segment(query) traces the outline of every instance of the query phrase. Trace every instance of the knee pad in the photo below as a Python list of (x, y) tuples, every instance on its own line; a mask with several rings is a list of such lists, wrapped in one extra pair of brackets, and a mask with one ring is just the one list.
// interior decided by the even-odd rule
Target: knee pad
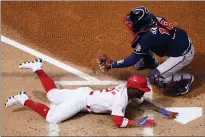
[(180, 96), (185, 94), (188, 93), (190, 87), (194, 79), (193, 75), (189, 74), (176, 74), (171, 76), (171, 80), (170, 81), (165, 83), (163, 88), (163, 92), (165, 95), (172, 96)]
[(151, 84), (155, 85), (160, 88), (164, 87), (163, 86), (163, 84), (160, 79), (164, 78), (160, 75), (160, 73), (158, 69), (154, 69), (154, 70), (148, 73), (148, 80), (150, 83)]

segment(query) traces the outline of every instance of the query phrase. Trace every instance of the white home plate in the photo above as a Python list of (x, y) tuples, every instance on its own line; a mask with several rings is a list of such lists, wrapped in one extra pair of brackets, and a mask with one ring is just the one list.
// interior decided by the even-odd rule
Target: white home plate
[(202, 107), (167, 107), (169, 108), (165, 108), (170, 111), (178, 112), (180, 114), (174, 119), (177, 121), (183, 124), (187, 124), (189, 122), (198, 118), (202, 116), (203, 111)]

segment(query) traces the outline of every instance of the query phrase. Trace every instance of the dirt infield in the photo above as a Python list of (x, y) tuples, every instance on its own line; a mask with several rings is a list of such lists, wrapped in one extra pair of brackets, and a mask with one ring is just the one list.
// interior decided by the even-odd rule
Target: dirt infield
[[(194, 90), (189, 94), (185, 96), (176, 98), (169, 97), (165, 97), (154, 87), (153, 100), (166, 107), (177, 106), (195, 106), (203, 108), (203, 116), (184, 125), (172, 120), (168, 120), (163, 117), (155, 116), (157, 126), (153, 128), (154, 135), (181, 135), (185, 136), (190, 135), (196, 135), (205, 136), (205, 101), (205, 83), (205, 38), (205, 2), (1, 2), (2, 10), (2, 35), (3, 35), (28, 46), (47, 55), (64, 62), (92, 76), (102, 80), (103, 79), (125, 80), (131, 73), (136, 73), (133, 68), (111, 70), (109, 73), (101, 73), (96, 64), (96, 58), (101, 53), (107, 53), (111, 58), (116, 60), (128, 55), (132, 50), (130, 45), (131, 37), (126, 31), (122, 22), (124, 15), (130, 11), (133, 7), (141, 5), (145, 6), (156, 15), (164, 17), (178, 26), (186, 30), (193, 42), (196, 54), (193, 61), (182, 71), (190, 72), (195, 75), (195, 81), (192, 88)], [(3, 111), (2, 122), (2, 136), (12, 135), (17, 136), (47, 135), (51, 133), (52, 125), (47, 124), (44, 119), (28, 109), (20, 107), (5, 109), (4, 102), (8, 96), (12, 95), (21, 90), (27, 90), (32, 97), (38, 101), (50, 104), (45, 97), (43, 89), (35, 75), (28, 71), (24, 71), (18, 70), (18, 63), (27, 60), (31, 60), (36, 58), (32, 56), (14, 48), (5, 43), (1, 43), (2, 57), (2, 97), (1, 106)], [(59, 125), (59, 135), (100, 135), (123, 136), (127, 135), (136, 136), (144, 135), (144, 128), (134, 128), (120, 129), (115, 127), (110, 116), (104, 115), (95, 115), (91, 114), (87, 115), (81, 114)], [(82, 79), (48, 63), (44, 67), (55, 81), (66, 80), (80, 80)], [(151, 70), (137, 71), (144, 76)]]

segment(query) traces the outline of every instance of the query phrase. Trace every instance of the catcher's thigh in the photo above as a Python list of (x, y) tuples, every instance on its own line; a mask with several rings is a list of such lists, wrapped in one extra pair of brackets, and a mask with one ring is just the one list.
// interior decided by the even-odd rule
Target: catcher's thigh
[(194, 55), (194, 50), (193, 46), (192, 46), (189, 52), (183, 56), (177, 57), (170, 57), (166, 60), (160, 65), (157, 68), (159, 71), (162, 77), (166, 78), (170, 76), (180, 70), (185, 66), (189, 64), (193, 59)]
[(59, 123), (71, 117), (81, 111), (86, 109), (87, 100), (87, 96), (81, 92), (71, 91), (71, 93), (74, 92), (74, 94), (70, 94), (63, 102), (58, 105), (54, 106), (56, 107), (51, 107), (47, 115), (46, 120), (50, 123)]

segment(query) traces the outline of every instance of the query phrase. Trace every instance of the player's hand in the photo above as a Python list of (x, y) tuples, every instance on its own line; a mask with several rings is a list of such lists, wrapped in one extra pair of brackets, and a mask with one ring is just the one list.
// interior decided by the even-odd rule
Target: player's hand
[(108, 58), (106, 54), (104, 54), (98, 58), (97, 61), (98, 64), (100, 69), (102, 72), (106, 72), (110, 70), (111, 68), (111, 60)]
[(174, 112), (163, 109), (160, 109), (160, 112), (161, 114), (170, 118), (176, 118), (179, 113), (178, 112)]
[(147, 118), (149, 117), (147, 116), (142, 118), (138, 120), (137, 121), (137, 125), (149, 127), (147, 126), (151, 127), (149, 126), (154, 126), (155, 125), (155, 121)]

